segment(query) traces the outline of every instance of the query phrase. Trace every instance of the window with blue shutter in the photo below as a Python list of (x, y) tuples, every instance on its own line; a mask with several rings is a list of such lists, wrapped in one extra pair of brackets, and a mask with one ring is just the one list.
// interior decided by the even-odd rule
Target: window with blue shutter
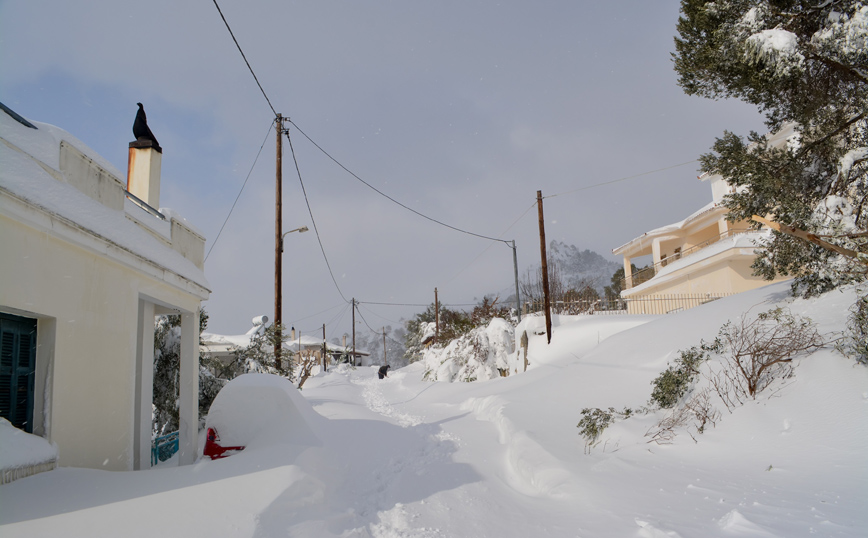
[(36, 320), (7, 314), (0, 314), (0, 416), (8, 420), (15, 426), (32, 434), (33, 424), (33, 409), (35, 374), (36, 331), (37, 325)]

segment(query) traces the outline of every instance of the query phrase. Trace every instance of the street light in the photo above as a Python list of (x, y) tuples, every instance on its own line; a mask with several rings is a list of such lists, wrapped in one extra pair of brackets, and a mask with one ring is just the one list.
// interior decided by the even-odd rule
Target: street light
[(284, 250), (284, 239), (287, 234), (295, 232), (303, 233), (309, 231), (309, 228), (306, 226), (302, 226), (302, 227), (292, 230), (286, 232), (282, 234), (280, 242), (280, 252), (282, 253)]
[[(282, 258), (284, 238), (287, 234), (295, 232), (302, 233), (308, 231), (307, 225), (302, 227), (286, 232), (279, 236), (279, 248), (276, 252), (275, 261), (275, 316), (274, 325), (279, 327), (282, 323)], [(279, 370), (281, 367), (281, 343), (279, 342), (274, 345), (275, 362)], [(278, 224), (278, 231), (280, 230)]]

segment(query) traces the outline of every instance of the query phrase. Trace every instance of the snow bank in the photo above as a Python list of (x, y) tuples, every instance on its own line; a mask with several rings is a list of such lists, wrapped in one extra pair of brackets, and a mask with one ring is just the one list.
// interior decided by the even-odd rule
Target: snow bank
[(220, 438), (220, 444), (224, 446), (245, 446), (248, 450), (279, 444), (293, 444), (309, 446), (321, 445), (317, 430), (322, 419), (288, 379), (268, 374), (245, 374), (230, 381), (218, 394), (212, 404), (206, 420), (206, 428), (215, 428)]
[(41, 437), (27, 433), (13, 426), (8, 420), (0, 418), (0, 473), (0, 483), (6, 483), (19, 478), (54, 468), (56, 464), (58, 453), (57, 447)]

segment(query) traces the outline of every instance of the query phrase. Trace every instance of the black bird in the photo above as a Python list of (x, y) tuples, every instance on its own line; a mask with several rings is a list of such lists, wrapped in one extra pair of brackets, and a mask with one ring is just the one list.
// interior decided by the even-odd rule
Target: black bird
[(151, 140), (159, 149), (160, 145), (148, 126), (147, 119), (142, 103), (137, 103), (138, 109), (132, 129), (133, 133), (137, 140)]

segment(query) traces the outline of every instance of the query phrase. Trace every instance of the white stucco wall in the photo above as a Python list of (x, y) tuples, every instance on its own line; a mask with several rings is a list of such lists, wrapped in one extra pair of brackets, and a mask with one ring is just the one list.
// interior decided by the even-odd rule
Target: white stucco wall
[[(45, 371), (47, 376), (36, 383), (43, 390), (47, 379), (52, 384), (47, 403), (35, 419), (37, 428), (42, 427), (48, 439), (60, 447), (59, 465), (124, 470), (132, 469), (135, 395), (136, 330), (139, 297), (144, 296), (194, 312), (198, 312), (199, 300), (122, 265), (0, 215), (0, 240), (5, 252), (0, 258), (0, 309), (40, 320), (37, 336), (40, 348), (53, 340), (54, 354), (37, 352), (37, 371)], [(49, 417), (48, 424), (42, 424), (44, 415)], [(53, 324), (54, 334), (48, 334)]]

